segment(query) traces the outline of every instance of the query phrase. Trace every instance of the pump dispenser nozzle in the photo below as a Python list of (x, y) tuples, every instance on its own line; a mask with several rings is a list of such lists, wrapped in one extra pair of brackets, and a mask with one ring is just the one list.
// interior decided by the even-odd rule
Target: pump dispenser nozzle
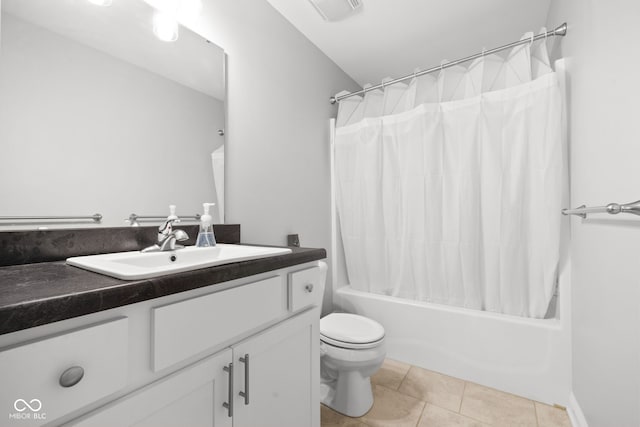
[(169, 205), (169, 209), (170, 213), (168, 217), (166, 218), (169, 220), (177, 220), (179, 219), (175, 212), (176, 212), (176, 205)]

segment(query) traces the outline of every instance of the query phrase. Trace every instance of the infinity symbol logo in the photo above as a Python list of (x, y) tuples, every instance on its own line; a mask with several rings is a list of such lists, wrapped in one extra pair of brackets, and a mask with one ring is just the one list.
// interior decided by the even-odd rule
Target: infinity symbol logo
[(32, 399), (29, 403), (23, 399), (17, 399), (14, 403), (14, 407), (16, 411), (21, 412), (25, 411), (27, 408), (34, 412), (38, 412), (42, 407), (42, 402), (38, 399)]

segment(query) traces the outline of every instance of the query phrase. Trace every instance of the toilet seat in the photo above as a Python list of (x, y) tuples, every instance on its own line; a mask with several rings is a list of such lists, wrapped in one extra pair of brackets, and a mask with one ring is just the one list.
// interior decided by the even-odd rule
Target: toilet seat
[(366, 317), (353, 314), (343, 313), (331, 313), (320, 320), (320, 336), (322, 341), (333, 346), (350, 349), (366, 349), (378, 346), (384, 338), (384, 328), (377, 322)]

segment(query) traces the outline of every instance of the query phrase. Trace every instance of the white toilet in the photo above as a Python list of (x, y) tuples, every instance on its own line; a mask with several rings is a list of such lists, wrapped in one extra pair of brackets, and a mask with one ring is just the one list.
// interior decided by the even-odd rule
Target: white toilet
[(384, 328), (378, 322), (363, 316), (344, 313), (332, 313), (320, 319), (321, 383), (321, 391), (320, 395), (322, 403), (338, 412), (351, 417), (358, 417), (367, 413), (373, 404), (373, 397), (371, 388), (370, 377), (379, 369), (383, 362), (386, 354), (386, 350), (384, 342)]

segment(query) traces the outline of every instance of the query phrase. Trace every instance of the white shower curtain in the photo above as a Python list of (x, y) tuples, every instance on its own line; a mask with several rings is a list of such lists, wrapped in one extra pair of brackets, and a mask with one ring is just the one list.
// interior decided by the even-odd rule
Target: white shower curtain
[(564, 169), (562, 154), (561, 94), (556, 76), (550, 66), (545, 43), (515, 47), (506, 58), (492, 55), (476, 60), (468, 68), (456, 67), (442, 70), (437, 77), (427, 75), (416, 78), (408, 85), (397, 84), (380, 91), (368, 92), (364, 98), (352, 97), (340, 102), (334, 146), (337, 207), (350, 284), (353, 288), (375, 293), (529, 317), (544, 317), (554, 292), (559, 255), (561, 194)]

